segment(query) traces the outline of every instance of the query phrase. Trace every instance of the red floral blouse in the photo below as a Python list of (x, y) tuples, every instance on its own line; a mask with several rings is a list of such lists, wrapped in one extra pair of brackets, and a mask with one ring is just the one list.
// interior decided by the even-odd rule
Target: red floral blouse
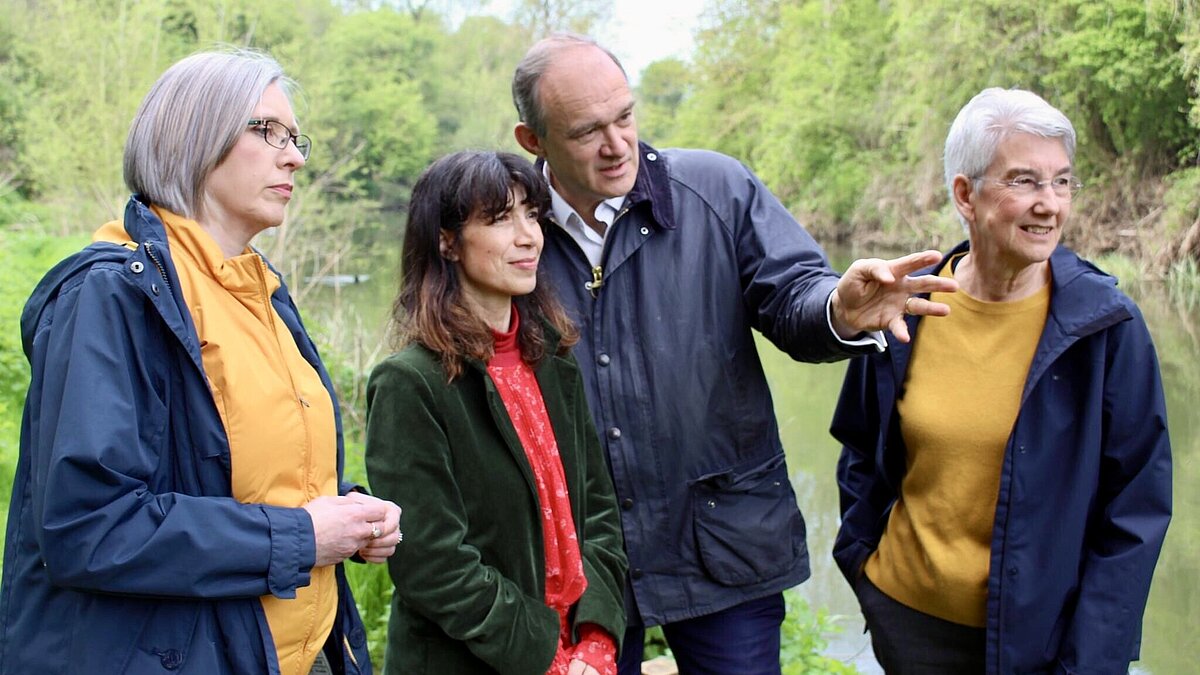
[(519, 317), (514, 305), (510, 330), (505, 333), (495, 333), (495, 353), (487, 367), (526, 454), (536, 481), (539, 505), (541, 503), (545, 564), (545, 601), (560, 617), (559, 646), (547, 675), (566, 675), (571, 661), (577, 659), (593, 667), (602, 675), (616, 675), (616, 647), (614, 639), (602, 628), (593, 624), (580, 626), (580, 642), (573, 645), (568, 615), (570, 608), (579, 600), (587, 586), (577, 535), (558, 447), (533, 370), (522, 360), (517, 339)]

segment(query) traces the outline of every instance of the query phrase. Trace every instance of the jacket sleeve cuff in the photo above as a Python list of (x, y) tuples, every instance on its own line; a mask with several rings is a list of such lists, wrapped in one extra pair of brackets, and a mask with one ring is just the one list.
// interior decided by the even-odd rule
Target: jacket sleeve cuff
[(273, 596), (283, 599), (296, 598), (296, 588), (308, 585), (311, 581), (311, 570), (315, 562), (315, 537), (311, 517), (303, 508), (288, 508), (262, 505), (270, 527), (270, 557), (267, 579), (268, 590)]
[(357, 483), (348, 482), (342, 481), (339, 486), (339, 496), (344, 496), (352, 492), (357, 492), (368, 495), (371, 494), (365, 486)]
[(876, 331), (864, 332), (851, 339), (842, 339), (837, 333), (832, 322), (832, 291), (826, 299), (826, 324), (829, 331), (839, 343), (846, 347), (863, 347), (872, 346), (878, 353), (886, 350), (887, 344), (882, 331)]

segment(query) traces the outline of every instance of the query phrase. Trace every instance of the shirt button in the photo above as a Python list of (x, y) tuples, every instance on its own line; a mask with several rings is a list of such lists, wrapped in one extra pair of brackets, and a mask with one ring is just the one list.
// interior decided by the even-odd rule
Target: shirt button
[(624, 498), (621, 503), (622, 508), (626, 510), (630, 510), (634, 505), (634, 501), (630, 498)]
[(633, 579), (641, 579), (644, 575), (644, 571), (639, 568), (631, 570), (631, 575)]
[(616, 427), (611, 427), (608, 431), (608, 436), (612, 439), (619, 439), (621, 436), (621, 430)]
[(611, 360), (609, 355), (605, 353), (601, 353), (597, 358), (597, 361), (600, 366), (608, 366)]

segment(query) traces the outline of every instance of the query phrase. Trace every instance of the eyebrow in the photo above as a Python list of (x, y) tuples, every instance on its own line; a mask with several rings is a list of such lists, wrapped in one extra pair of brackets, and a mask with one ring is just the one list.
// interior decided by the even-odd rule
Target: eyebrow
[(298, 125), (289, 125), (277, 116), (273, 115), (260, 115), (258, 116), (252, 116), (251, 120), (271, 121), (280, 123), (287, 127), (292, 134), (297, 135), (300, 133)]
[[(1027, 167), (1014, 167), (1007, 170), (1003, 176), (1010, 177), (1027, 174), (1032, 175), (1040, 175), (1037, 170)], [(1071, 165), (1068, 165), (1051, 174), (1057, 176), (1072, 172), (1073, 169)]]
[(621, 110), (614, 119), (607, 122), (601, 121), (592, 121), (567, 129), (567, 138), (577, 138), (588, 132), (611, 123), (631, 113), (637, 101), (631, 100), (630, 103)]

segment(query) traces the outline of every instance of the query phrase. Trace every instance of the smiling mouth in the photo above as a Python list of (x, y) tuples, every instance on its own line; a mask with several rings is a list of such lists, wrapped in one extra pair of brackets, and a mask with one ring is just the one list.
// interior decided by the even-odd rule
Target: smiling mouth
[(1035, 235), (1043, 235), (1048, 234), (1053, 231), (1053, 228), (1049, 226), (1044, 226), (1028, 225), (1021, 228), (1021, 229)]

